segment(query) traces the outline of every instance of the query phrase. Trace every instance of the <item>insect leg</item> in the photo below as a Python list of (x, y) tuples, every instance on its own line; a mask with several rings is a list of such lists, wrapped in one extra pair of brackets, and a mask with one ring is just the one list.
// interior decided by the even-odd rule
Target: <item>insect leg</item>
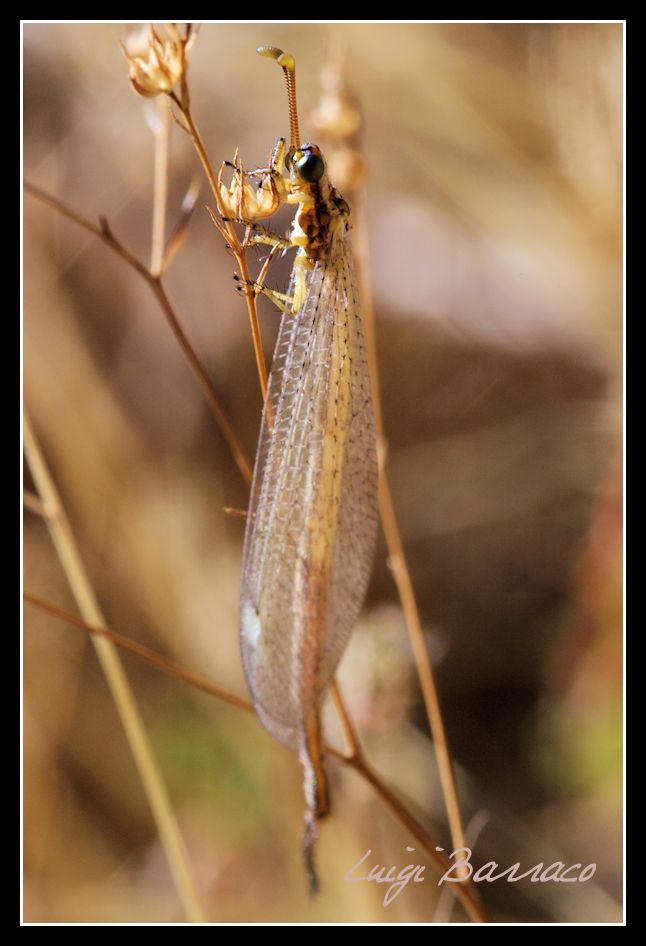
[(279, 236), (267, 228), (257, 225), (253, 225), (250, 229), (252, 235), (248, 242), (252, 245), (257, 244), (264, 244), (272, 246), (276, 246), (285, 249), (291, 249), (293, 246), (292, 242), (287, 238)]
[(257, 280), (258, 285), (263, 286), (269, 269), (281, 246), (280, 244), (275, 244), (265, 260), (262, 267)]
[(234, 278), (238, 284), (237, 290), (246, 294), (250, 290), (256, 295), (262, 293), (278, 308), (283, 312), (287, 314), (292, 314), (294, 299), (289, 295), (270, 289), (262, 284), (258, 281), (250, 280), (244, 280), (236, 273)]
[(281, 311), (289, 315), (293, 314), (294, 310), (294, 299), (286, 294), (278, 292), (261, 285), (256, 284), (257, 288), (257, 291), (261, 292)]
[[(267, 245), (285, 250), (291, 249), (293, 245), (289, 238), (280, 236), (268, 228), (256, 223), (247, 223), (246, 224), (247, 229), (244, 242), (244, 246), (261, 245)], [(234, 221), (243, 223), (246, 221)]]

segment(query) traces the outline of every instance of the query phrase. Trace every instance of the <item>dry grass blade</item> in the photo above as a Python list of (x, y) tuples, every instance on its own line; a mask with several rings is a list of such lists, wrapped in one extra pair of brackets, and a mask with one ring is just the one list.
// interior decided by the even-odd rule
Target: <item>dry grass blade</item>
[(164, 246), (165, 242), (165, 227), (168, 192), (168, 179), (170, 132), (170, 120), (168, 103), (162, 98), (156, 100), (156, 120), (154, 124), (155, 148), (154, 171), (154, 190), (150, 271), (152, 275), (159, 276), (164, 268), (165, 258)]
[[(178, 825), (173, 812), (168, 794), (154, 756), (133, 695), (114, 645), (105, 638), (95, 637), (93, 641), (95, 649), (128, 740), (143, 787), (150, 805), (174, 880), (188, 919), (200, 923), (205, 917), (191, 872)], [(86, 572), (56, 488), (30, 422), (26, 415), (23, 422), (25, 455), (40, 498), (46, 507), (57, 511), (45, 519), (53, 543), (75, 599), (87, 624), (103, 626), (105, 621)]]
[[(94, 636), (98, 635), (145, 661), (162, 673), (176, 678), (219, 700), (255, 716), (255, 711), (250, 703), (213, 684), (202, 676), (179, 666), (161, 655), (104, 625), (89, 623), (71, 612), (39, 596), (25, 591), (24, 599), (31, 604), (74, 626), (86, 631)], [(373, 789), (393, 815), (417, 840), (439, 872), (444, 875), (452, 866), (448, 859), (439, 852), (435, 841), (373, 769), (361, 751), (354, 729), (340, 698), (338, 687), (333, 684), (333, 695), (345, 724), (344, 731), (350, 751), (341, 751), (331, 746), (324, 747), (328, 753), (355, 770)], [(462, 884), (452, 884), (448, 889), (462, 905), (469, 916), (476, 922), (488, 922), (488, 916), (470, 888)]]

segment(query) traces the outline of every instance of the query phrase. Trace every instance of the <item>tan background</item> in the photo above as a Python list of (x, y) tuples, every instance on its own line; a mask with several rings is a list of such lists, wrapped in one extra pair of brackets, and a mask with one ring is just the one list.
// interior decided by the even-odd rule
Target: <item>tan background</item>
[[(474, 861), (598, 863), (597, 875), (587, 885), (490, 884), (481, 893), (497, 920), (612, 921), (621, 916), (621, 360), (622, 34), (621, 25), (212, 25), (203, 25), (188, 71), (194, 111), (214, 164), (240, 150), (247, 167), (262, 164), (287, 121), (280, 74), (253, 49), (271, 42), (296, 54), (302, 129), (319, 94), (319, 70), (340, 42), (347, 79), (363, 110), (369, 233), (384, 407), (395, 499), (440, 686), (467, 817), (488, 815)], [(97, 241), (28, 196), (25, 200), (25, 394), (110, 624), (243, 694), (237, 639), (237, 589), (243, 523), (223, 515), (222, 506), (245, 507), (246, 491), (176, 344), (144, 284)], [(248, 719), (125, 657), (187, 839), (192, 863), (213, 921), (430, 921), (438, 914), (434, 874), (383, 909), (383, 888), (344, 882), (343, 873), (370, 847), (379, 863), (405, 865), (410, 840), (362, 783), (330, 762), (336, 814), (324, 830), (319, 857), (324, 892), (310, 904), (300, 863), (301, 787), (297, 761)], [(28, 607), (25, 613), (25, 918), (30, 921), (181, 921), (182, 915), (124, 739), (89, 644), (82, 634)], [(149, 251), (153, 143), (142, 102), (130, 90), (117, 25), (25, 25), (24, 61), (25, 175), (89, 217), (107, 214), (115, 232), (143, 258)], [(370, 758), (449, 848), (421, 696), (382, 543), (367, 604), (342, 667), (342, 679)], [(168, 290), (250, 454), (254, 451), (261, 406), (244, 308), (233, 290), (233, 264), (207, 217), (204, 188), (185, 247), (169, 272)], [(28, 514), (25, 530), (25, 586), (68, 607), (74, 607), (43, 525)], [(196, 165), (189, 143), (173, 129), (169, 222), (174, 219)], [(278, 320), (268, 305), (262, 317), (268, 353)], [(273, 279), (284, 289), (285, 267)]]

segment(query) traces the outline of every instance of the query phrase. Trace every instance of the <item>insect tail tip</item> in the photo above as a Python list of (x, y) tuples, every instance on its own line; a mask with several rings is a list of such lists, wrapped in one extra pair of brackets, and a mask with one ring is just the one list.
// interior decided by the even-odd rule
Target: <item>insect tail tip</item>
[(320, 890), (320, 883), (315, 863), (314, 854), (315, 845), (319, 835), (318, 827), (316, 818), (308, 811), (305, 821), (305, 829), (303, 839), (303, 851), (310, 898), (316, 897)]

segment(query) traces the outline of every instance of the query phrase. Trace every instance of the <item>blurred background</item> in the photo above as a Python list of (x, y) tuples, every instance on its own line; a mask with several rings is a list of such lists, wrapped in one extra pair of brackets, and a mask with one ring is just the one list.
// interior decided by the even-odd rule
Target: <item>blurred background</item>
[[(271, 43), (296, 54), (302, 131), (314, 138), (314, 113), (335, 62), (363, 119), (356, 145), (365, 165), (365, 213), (389, 462), (395, 501), (438, 682), (476, 864), (597, 863), (596, 876), (585, 884), (481, 883), (480, 892), (494, 919), (507, 922), (617, 922), (622, 917), (621, 644), (622, 610), (622, 25), (353, 24), (203, 24), (188, 67), (193, 110), (214, 165), (239, 151), (246, 167), (261, 166), (287, 123), (281, 75), (253, 49)], [(24, 394), (109, 625), (244, 695), (238, 648), (238, 582), (244, 522), (225, 515), (223, 506), (245, 508), (247, 491), (184, 359), (146, 284), (98, 240), (27, 195), (24, 208)], [(344, 882), (343, 875), (370, 847), (373, 863), (404, 866), (414, 843), (359, 777), (329, 759), (335, 813), (323, 829), (319, 853), (322, 893), (310, 902), (301, 865), (302, 786), (298, 759), (270, 739), (254, 718), (197, 693), (126, 655), (124, 660), (173, 799), (211, 921), (425, 922), (465, 916), (439, 899), (433, 870), (384, 909), (382, 886)], [(126, 742), (90, 643), (82, 633), (26, 605), (24, 640), (24, 901), (26, 922), (182, 921), (183, 915)], [(152, 105), (132, 94), (120, 46), (125, 24), (27, 24), (24, 28), (24, 176), (93, 220), (105, 214), (118, 237), (145, 260), (149, 258), (153, 171)], [(369, 597), (341, 667), (341, 682), (370, 760), (447, 850), (451, 848), (426, 718), (399, 603), (380, 539)], [(203, 186), (186, 242), (167, 275), (168, 292), (249, 454), (254, 455), (261, 405), (245, 307), (233, 289), (233, 265), (203, 206), (210, 198)], [(25, 514), (24, 587), (71, 609), (76, 609), (42, 521)], [(197, 165), (189, 140), (173, 125), (168, 221), (172, 227)], [(268, 357), (279, 320), (270, 306), (260, 308)], [(273, 285), (285, 289), (287, 263), (273, 271)], [(329, 738), (340, 739), (330, 712)]]

